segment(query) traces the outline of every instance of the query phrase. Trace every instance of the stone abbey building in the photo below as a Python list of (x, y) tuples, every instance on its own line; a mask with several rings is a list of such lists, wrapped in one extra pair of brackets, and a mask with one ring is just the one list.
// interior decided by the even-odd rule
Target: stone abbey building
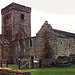
[(0, 36), (0, 59), (8, 59), (9, 63), (16, 63), (19, 58), (22, 59), (29, 60), (30, 56), (31, 57), (38, 60), (45, 59), (55, 59), (59, 56), (68, 56), (72, 54), (75, 54), (75, 34), (62, 31), (54, 29), (53, 29), (51, 25), (46, 21), (45, 22), (42, 26), (40, 30), (38, 32), (35, 37), (31, 37), (31, 8), (29, 7), (24, 6), (19, 4), (13, 3), (11, 3), (11, 4), (7, 6), (1, 10), (2, 18), (2, 34)]

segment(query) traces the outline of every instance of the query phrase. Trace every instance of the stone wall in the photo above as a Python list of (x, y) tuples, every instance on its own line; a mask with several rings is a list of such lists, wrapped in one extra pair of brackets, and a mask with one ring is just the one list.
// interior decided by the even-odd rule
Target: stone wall
[(36, 41), (37, 39), (36, 43), (37, 41), (36, 50), (37, 50), (39, 55), (39, 59), (43, 59), (50, 58), (52, 59), (54, 57), (55, 53), (54, 49), (55, 51), (55, 46), (56, 42), (55, 41), (56, 39), (53, 33), (54, 33), (54, 32), (50, 24), (48, 24), (47, 20), (43, 25), (39, 31), (36, 36)]
[[(15, 40), (16, 35), (18, 32), (19, 31), (21, 30), (19, 29), (23, 29), (27, 36), (27, 37), (31, 37), (31, 9), (32, 8), (28, 7), (14, 3), (11, 3), (11, 4), (7, 6), (1, 10), (2, 16), (2, 35), (5, 35), (11, 43), (12, 40)], [(22, 17), (22, 15), (23, 15), (23, 16)]]
[(58, 37), (57, 35), (56, 40), (56, 49), (55, 50), (56, 54), (56, 58), (59, 56), (68, 56), (72, 54), (75, 54), (75, 39), (71, 37), (66, 37), (68, 36), (64, 37), (60, 37), (62, 36)]
[[(22, 28), (28, 37), (31, 37), (31, 14), (29, 13), (16, 10), (11, 11), (13, 12), (13, 25), (12, 34), (14, 39), (15, 36), (21, 28)], [(21, 15), (23, 14), (24, 15), (24, 19), (21, 19)]]
[[(2, 9), (1, 13), (2, 15), (2, 34), (0, 40), (0, 58), (8, 59), (8, 61), (10, 61), (14, 63), (16, 63), (20, 57), (20, 59), (30, 60), (28, 59), (31, 57), (35, 57), (33, 58), (39, 60), (46, 59), (54, 59), (58, 57), (59, 56), (68, 56), (72, 54), (75, 54), (75, 34), (70, 33), (58, 30), (53, 29), (51, 25), (46, 21), (45, 22), (42, 26), (41, 28), (36, 35), (36, 37), (31, 37), (31, 9), (32, 8), (28, 7), (14, 3), (11, 4)], [(4, 40), (2, 36), (6, 37), (4, 38)], [(5, 43), (7, 42), (9, 41), (9, 43)]]
[(18, 10), (25, 12), (31, 13), (29, 12), (31, 12), (31, 8), (30, 7), (26, 7), (26, 6), (15, 3), (11, 3), (11, 4), (7, 6), (1, 10), (1, 14), (4, 14), (9, 11), (13, 9)]
[(6, 36), (11, 42), (12, 36), (12, 21), (13, 23), (12, 14), (12, 10), (2, 15), (2, 35)]
[(10, 59), (11, 55), (11, 46), (9, 45), (4, 45), (3, 48), (3, 59), (8, 59), (9, 63), (12, 61), (10, 60), (11, 58)]
[[(7, 37), (8, 42), (9, 40), (9, 45), (7, 44), (4, 45), (5, 44), (1, 44), (3, 45), (3, 50), (1, 51), (3, 51), (3, 55), (2, 55), (4, 59), (8, 59), (9, 63), (11, 60), (11, 62), (15, 62), (19, 59), (17, 58), (29, 58), (28, 55), (29, 57), (30, 48), (28, 44), (30, 43), (26, 44), (28, 41), (27, 39), (27, 42), (25, 38), (31, 37), (31, 8), (30, 7), (26, 7), (26, 6), (14, 3), (11, 3), (11, 4), (7, 6), (1, 10), (2, 18), (2, 34), (6, 39)], [(6, 42), (5, 39), (4, 40), (3, 38), (4, 42)], [(11, 44), (11, 48), (10, 46)]]
[(31, 73), (29, 72), (23, 72), (19, 71), (6, 68), (7, 69), (3, 68), (0, 68), (0, 75), (31, 75)]
[[(19, 58), (22, 59), (27, 60), (25, 61), (29, 60), (29, 59), (31, 56), (36, 57), (37, 56), (36, 45), (36, 37), (31, 37), (33, 38), (24, 38), (16, 40), (12, 42), (12, 55), (15, 55), (11, 57), (13, 58), (13, 59), (15, 63), (16, 63), (16, 62)], [(20, 41), (21, 40), (23, 41)]]
[(0, 60), (2, 57), (2, 46), (0, 44)]

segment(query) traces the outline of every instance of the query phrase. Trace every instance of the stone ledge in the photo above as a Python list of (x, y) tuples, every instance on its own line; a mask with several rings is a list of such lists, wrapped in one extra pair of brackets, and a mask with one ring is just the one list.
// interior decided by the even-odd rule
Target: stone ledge
[(30, 7), (26, 7), (26, 6), (15, 3), (12, 3), (10, 4), (4, 8), (2, 9), (1, 10), (1, 14), (3, 14), (13, 9), (18, 10), (25, 12), (31, 13), (29, 12), (31, 12), (31, 8)]
[(31, 73), (29, 72), (22, 72), (19, 70), (13, 70), (9, 68), (0, 68), (0, 75), (31, 75)]

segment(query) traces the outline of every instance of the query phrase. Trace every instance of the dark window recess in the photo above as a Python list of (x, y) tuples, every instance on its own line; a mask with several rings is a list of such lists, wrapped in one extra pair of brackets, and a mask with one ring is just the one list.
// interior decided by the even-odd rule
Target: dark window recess
[(34, 59), (34, 56), (31, 56), (31, 59)]
[(24, 14), (21, 14), (21, 19), (24, 19)]
[(69, 49), (71, 47), (70, 43), (69, 45)]
[(61, 42), (60, 42), (61, 44), (63, 43)]
[(32, 47), (32, 39), (30, 39), (30, 47)]
[(9, 16), (7, 14), (6, 19), (9, 19)]
[(20, 39), (20, 45), (22, 45), (23, 41), (24, 40)]
[(10, 17), (9, 15), (6, 15), (3, 20), (5, 25), (6, 24), (7, 24), (8, 21)]

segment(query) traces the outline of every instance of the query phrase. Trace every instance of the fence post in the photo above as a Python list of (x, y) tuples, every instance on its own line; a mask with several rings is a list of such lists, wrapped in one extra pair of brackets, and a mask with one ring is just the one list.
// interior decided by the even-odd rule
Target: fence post
[(20, 68), (20, 58), (19, 60), (19, 70)]
[(6, 66), (8, 69), (8, 60), (6, 60)]
[(29, 66), (30, 64), (29, 68), (34, 68), (34, 60), (31, 58), (30, 57)]
[(30, 68), (30, 58), (29, 60), (29, 70)]
[(2, 66), (2, 59), (1, 61), (1, 68)]
[(42, 66), (41, 64), (42, 62), (43, 61), (39, 60), (39, 68), (43, 67)]

